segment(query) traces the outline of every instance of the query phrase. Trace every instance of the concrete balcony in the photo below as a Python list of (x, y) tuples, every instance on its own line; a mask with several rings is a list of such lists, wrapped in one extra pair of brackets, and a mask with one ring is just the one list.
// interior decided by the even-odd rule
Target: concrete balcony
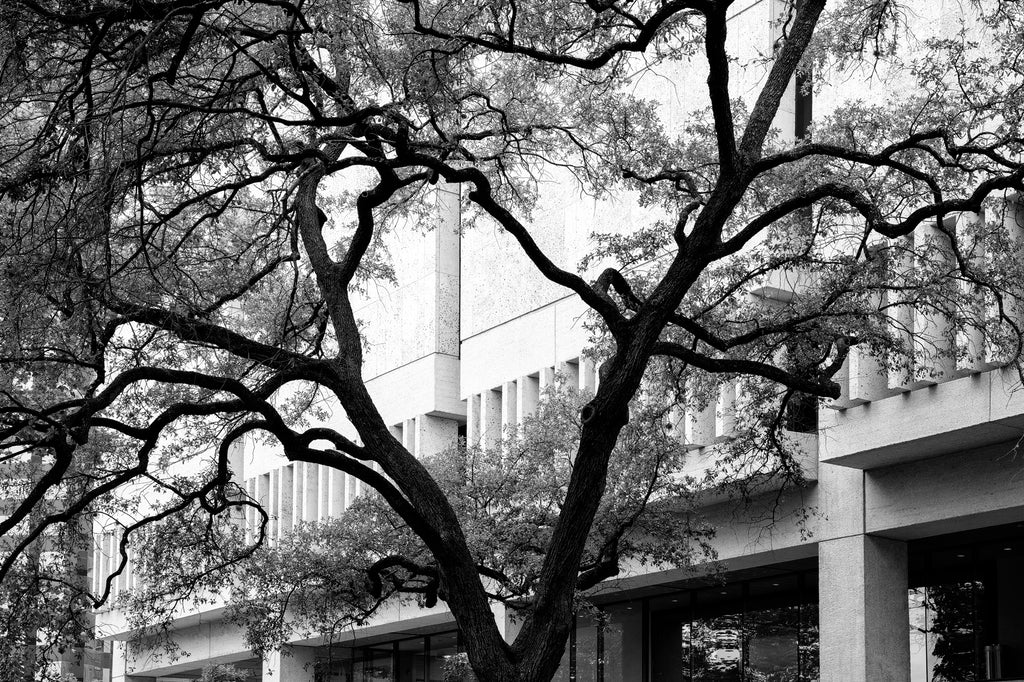
[[(768, 455), (753, 455), (734, 462), (723, 461), (725, 442), (721, 442), (689, 450), (683, 470), (673, 475), (680, 479), (688, 477), (696, 480), (699, 490), (698, 499), (701, 506), (708, 506), (728, 501), (734, 497), (736, 483), (749, 484), (748, 495), (760, 495), (780, 490), (785, 482), (780, 476), (770, 474), (778, 462), (776, 457)], [(789, 444), (789, 450), (796, 463), (805, 482), (816, 482), (818, 478), (818, 438), (817, 434), (786, 431), (784, 435)]]
[(892, 396), (840, 409), (822, 409), (819, 414), (820, 433), (819, 452), (821, 462), (861, 469), (872, 469), (915, 461), (1020, 438), (1024, 432), (1024, 394), (1018, 374), (1013, 369), (995, 369), (914, 389)]

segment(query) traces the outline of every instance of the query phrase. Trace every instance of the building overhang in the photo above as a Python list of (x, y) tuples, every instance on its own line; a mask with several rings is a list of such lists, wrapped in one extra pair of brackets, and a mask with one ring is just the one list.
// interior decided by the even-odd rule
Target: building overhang
[(866, 470), (901, 464), (1020, 438), (1024, 433), (1024, 393), (1019, 375), (1013, 369), (995, 369), (839, 410), (822, 409), (819, 414), (819, 457), (821, 462)]

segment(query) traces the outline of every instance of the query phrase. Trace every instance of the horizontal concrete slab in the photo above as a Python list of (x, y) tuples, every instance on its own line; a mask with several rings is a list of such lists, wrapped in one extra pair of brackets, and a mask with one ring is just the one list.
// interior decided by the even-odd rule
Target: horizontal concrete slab
[(819, 457), (821, 462), (862, 469), (871, 469), (891, 466), (1014, 439), (1024, 434), (1024, 392), (1015, 371), (998, 369), (922, 388), (842, 410), (822, 409), (819, 414), (821, 433), (819, 440)]

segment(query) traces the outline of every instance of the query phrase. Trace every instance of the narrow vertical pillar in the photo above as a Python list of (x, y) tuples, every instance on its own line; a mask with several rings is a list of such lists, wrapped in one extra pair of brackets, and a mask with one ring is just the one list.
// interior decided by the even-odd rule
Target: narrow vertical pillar
[(859, 404), (885, 398), (894, 394), (888, 387), (888, 375), (879, 358), (871, 353), (870, 349), (861, 346), (857, 346), (851, 349), (848, 359), (849, 371), (849, 400), (851, 405)]
[(547, 367), (540, 370), (538, 379), (539, 391), (542, 393), (554, 384), (555, 371), (553, 367)]
[(579, 387), (581, 391), (585, 391), (591, 394), (596, 393), (597, 387), (597, 368), (592, 358), (588, 357), (581, 357), (579, 363)]
[(479, 394), (471, 394), (467, 399), (467, 421), (466, 428), (467, 432), (466, 437), (468, 446), (474, 446), (478, 444), (480, 439), (480, 406), (481, 398)]
[(272, 469), (269, 475), (268, 500), (264, 508), (269, 517), (268, 530), (268, 538), (272, 546), (278, 542), (280, 530), (280, 496), (281, 478), (282, 468)]
[(510, 426), (514, 427), (518, 425), (517, 416), (517, 403), (518, 393), (517, 382), (505, 382), (502, 387), (501, 396), (502, 401), (501, 408), (501, 421), (503, 430)]
[(421, 456), (416, 447), (416, 428), (415, 419), (407, 419), (403, 421), (402, 430), (402, 441), (403, 447), (415, 457)]
[(293, 463), (278, 469), (279, 483), (277, 487), (277, 507), (278, 519), (277, 534), (278, 540), (291, 531), (294, 523), (293, 508), (293, 501), (295, 470)]
[(842, 680), (846, 682), (910, 682), (910, 672), (908, 588), (906, 543), (868, 535), (853, 535), (819, 543), (819, 588), (820, 676), (822, 680)]
[(502, 391), (493, 389), (484, 391), (481, 396), (481, 443), (483, 447), (490, 449), (498, 447), (501, 437), (501, 421)]
[(706, 404), (701, 405), (701, 397), (688, 389), (685, 412), (686, 416), (685, 423), (685, 442), (688, 447), (704, 447), (715, 441), (717, 400), (710, 401)]
[(718, 402), (715, 417), (715, 434), (716, 440), (725, 440), (733, 437), (735, 433), (737, 388), (736, 381), (727, 381), (719, 386)]
[[(257, 514), (255, 509), (251, 506), (246, 508), (246, 537), (250, 542), (254, 536), (256, 524)], [(258, 477), (249, 478), (245, 483), (245, 488), (247, 496), (251, 499), (257, 501), (259, 500), (258, 492)]]
[(539, 379), (537, 375), (526, 376), (520, 377), (516, 383), (517, 394), (516, 399), (516, 424), (521, 426), (527, 418), (533, 415), (536, 411), (539, 400), (539, 394), (540, 390)]
[[(914, 350), (914, 312), (912, 306), (901, 302), (901, 294), (895, 289), (884, 293), (887, 315), (895, 337), (901, 340), (909, 355), (902, 358), (895, 358), (888, 371), (887, 388), (896, 391), (909, 391), (913, 382), (914, 366), (913, 358)], [(890, 281), (897, 287), (904, 285), (910, 277), (913, 267), (913, 236), (889, 240), (889, 255)]]
[(559, 374), (563, 376), (568, 387), (574, 390), (580, 390), (580, 368), (578, 360), (559, 362), (557, 369)]
[(315, 676), (316, 651), (313, 647), (292, 646), (286, 645), (283, 649), (269, 653), (262, 663), (262, 682), (314, 682)]
[(245, 480), (245, 447), (244, 437), (234, 440), (228, 449), (228, 465), (231, 471), (232, 480), (239, 482)]
[(459, 184), (438, 183), (437, 188), (438, 227), (436, 231), (435, 266), (435, 321), (436, 337), (434, 346), (437, 352), (458, 357), (460, 350), (460, 286), (461, 264), (461, 190)]
[(320, 472), (321, 466), (313, 463), (305, 463), (305, 471), (302, 481), (305, 489), (302, 520), (308, 522), (314, 522), (318, 520), (318, 509), (320, 493)]
[[(1011, 244), (1015, 244), (1014, 255), (1019, 259), (1024, 253), (1024, 198), (1019, 193), (1007, 191), (1004, 197), (1002, 220), (1003, 228)], [(1009, 298), (1009, 308), (1008, 315), (1019, 325), (1024, 322), (1024, 300), (1015, 296)], [(1006, 358), (1000, 358), (1004, 363)]]
[(428, 457), (436, 455), (453, 446), (458, 438), (458, 424), (455, 420), (429, 415), (421, 415), (415, 418), (415, 427), (416, 449), (419, 457)]
[[(919, 305), (914, 311), (915, 356), (914, 360), (916, 385), (928, 385), (949, 379), (955, 374), (955, 356), (953, 350), (952, 325), (948, 315)], [(956, 267), (949, 235), (929, 220), (917, 228), (914, 235), (917, 264), (918, 269), (937, 269), (940, 274), (951, 273)], [(947, 218), (947, 222), (942, 225), (944, 230), (955, 231), (955, 218)]]

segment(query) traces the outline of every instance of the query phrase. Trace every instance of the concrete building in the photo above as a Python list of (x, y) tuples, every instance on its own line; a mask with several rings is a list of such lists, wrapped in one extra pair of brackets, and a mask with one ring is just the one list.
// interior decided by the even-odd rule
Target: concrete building
[[(1024, 469), (1015, 453), (1024, 429), (1024, 395), (1017, 375), (976, 357), (924, 377), (880, 374), (867, 354), (854, 353), (841, 376), (844, 396), (819, 412), (817, 429), (799, 436), (808, 486), (787, 498), (773, 526), (742, 522), (726, 502), (709, 503), (706, 513), (719, 527), (714, 543), (725, 572), (700, 567), (656, 572), (632, 570), (602, 596), (603, 618), (580, 618), (558, 679), (602, 682), (693, 680), (892, 682), (1024, 678)], [(509, 236), (489, 225), (464, 225), (456, 190), (443, 186), (437, 194), (441, 228), (402, 237), (401, 249), (393, 249), (399, 284), (381, 288), (358, 314), (366, 322), (367, 382), (394, 434), (416, 455), (438, 452), (462, 434), (471, 442), (495, 443), (504, 426), (522, 421), (536, 406), (540, 390), (559, 371), (580, 388), (595, 387), (596, 366), (582, 354), (589, 340), (583, 305), (534, 273)], [(116, 610), (97, 614), (97, 628), (114, 644), (112, 682), (149, 682), (196, 679), (204, 665), (228, 663), (253, 670), (256, 679), (292, 682), (441, 680), (441, 667), (459, 648), (459, 635), (448, 611), (394, 608), (335, 644), (326, 670), (326, 649), (320, 640), (296, 641), (267, 660), (253, 659), (237, 631), (223, 625), (219, 608), (182, 615), (175, 632), (184, 657), (171, 661), (124, 655), (124, 624)], [(360, 483), (336, 471), (287, 461), (250, 448), (237, 452), (237, 470), (247, 490), (271, 513), (275, 538), (299, 523), (335, 516), (361, 492)], [(631, 197), (597, 203), (554, 172), (546, 181), (534, 220), (540, 245), (558, 263), (573, 263), (587, 250), (591, 231), (611, 231), (642, 217)], [(770, 49), (774, 4), (760, 0), (737, 2), (731, 18), (736, 53), (750, 60)], [(729, 397), (725, 392), (715, 410), (688, 416), (684, 434), (696, 460), (714, 456), (714, 444), (728, 432)], [(686, 111), (679, 84), (703, 80), (700, 68), (666, 67), (665, 82), (644, 84), (665, 106), (669, 120)], [(777, 121), (784, 134), (795, 134), (805, 111), (795, 90)], [(104, 576), (112, 560), (113, 537), (99, 537), (93, 575)], [(740, 93), (764, 76), (755, 70), (737, 73), (733, 88)], [(821, 93), (815, 109), (842, 99), (838, 88)], [(950, 9), (935, 5), (936, 17), (922, 16), (922, 21), (945, 20)], [(121, 590), (133, 586), (131, 574), (119, 579)], [(1007, 215), (1019, 220), (1014, 203)]]

